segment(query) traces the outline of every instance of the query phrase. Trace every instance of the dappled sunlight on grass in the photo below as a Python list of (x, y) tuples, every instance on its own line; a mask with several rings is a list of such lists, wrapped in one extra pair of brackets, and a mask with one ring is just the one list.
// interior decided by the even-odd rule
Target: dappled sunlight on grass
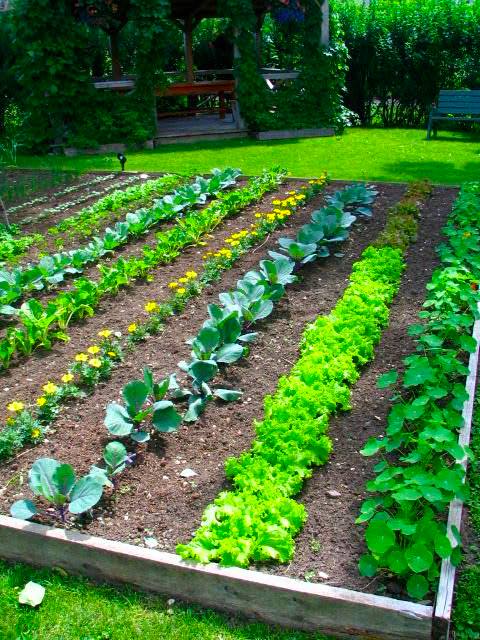
[[(287, 167), (295, 177), (311, 177), (319, 175), (325, 168), (334, 179), (358, 180), (362, 179), (402, 182), (426, 178), (438, 184), (457, 184), (464, 181), (477, 179), (480, 174), (480, 138), (478, 134), (446, 131), (440, 132), (438, 139), (426, 140), (425, 131), (416, 129), (348, 129), (344, 135), (335, 137), (269, 141), (259, 141), (247, 139), (162, 146), (152, 151), (128, 152), (127, 168), (131, 171), (167, 171), (189, 174), (209, 171), (213, 167), (239, 166), (245, 174), (257, 174), (264, 168), (277, 164)], [(19, 162), (24, 167), (79, 169), (83, 171), (120, 169), (115, 154), (70, 158), (50, 156), (22, 157)]]

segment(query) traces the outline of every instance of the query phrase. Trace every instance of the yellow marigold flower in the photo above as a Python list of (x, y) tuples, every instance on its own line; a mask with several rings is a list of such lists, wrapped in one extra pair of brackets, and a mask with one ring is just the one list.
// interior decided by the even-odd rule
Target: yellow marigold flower
[(280, 199), (276, 199), (272, 201), (272, 204), (276, 205), (280, 205), (281, 204), (281, 200)]
[(41, 435), (41, 430), (38, 428), (34, 428), (33, 430), (32, 428), (31, 437), (34, 439), (36, 439), (40, 437)]
[(300, 201), (305, 199), (307, 197), (303, 194), (299, 194), (295, 196), (295, 199)]
[(178, 282), (182, 284), (184, 284), (188, 283), (188, 278), (184, 277), (182, 277), (178, 279)]
[(151, 313), (155, 312), (159, 308), (157, 303), (154, 301), (149, 301), (151, 302), (146, 303), (144, 308), (147, 313)]
[(183, 294), (186, 293), (186, 289), (182, 287), (181, 287), (177, 289), (177, 293), (179, 294)]
[(187, 278), (192, 279), (196, 279), (198, 275), (197, 272), (193, 271), (187, 271), (185, 275), (186, 275)]
[(7, 407), (8, 411), (16, 413), (22, 411), (24, 408), (24, 404), (21, 402), (17, 401), (13, 401), (7, 405)]
[(102, 364), (102, 361), (98, 358), (93, 358), (88, 361), (88, 363), (91, 367), (96, 368), (100, 368)]
[(179, 287), (179, 284), (176, 282), (170, 282), (168, 285), (169, 288), (171, 289), (175, 289)]
[(71, 382), (74, 378), (74, 375), (70, 373), (69, 373), (62, 375), (61, 379), (63, 383), (67, 383)]
[(6, 420), (6, 424), (10, 426), (14, 424), (15, 424), (15, 418), (11, 416), (9, 416)]
[(146, 281), (150, 283), (154, 281), (154, 277), (152, 275), (149, 275), (146, 277)]
[(58, 390), (58, 386), (53, 383), (49, 382), (42, 387), (42, 388), (46, 395), (51, 395), (55, 394)]
[(316, 181), (314, 180), (309, 180), (309, 184), (316, 184)]
[(128, 326), (128, 332), (130, 333), (134, 333), (137, 329), (137, 324), (135, 323), (133, 323)]
[(108, 351), (110, 352), (107, 352), (107, 355), (111, 357), (117, 357), (117, 353), (112, 351)]
[(83, 353), (80, 353), (75, 356), (75, 361), (80, 362), (85, 362), (88, 360), (88, 356), (87, 355)]
[(287, 191), (288, 195), (295, 195), (297, 193), (296, 190), (292, 190), (288, 192)]
[(47, 400), (45, 396), (40, 396), (42, 397), (37, 398), (36, 402), (37, 406), (42, 407), (47, 403)]
[(240, 244), (238, 240), (234, 240), (230, 243), (232, 244), (230, 245), (234, 247), (239, 245)]
[(101, 331), (98, 334), (100, 337), (107, 338), (111, 336), (112, 332), (111, 330), (106, 329)]
[(88, 353), (94, 355), (99, 353), (100, 352), (100, 348), (98, 346), (94, 345), (87, 348)]
[(262, 214), (260, 213), (255, 213), (255, 218), (261, 218), (262, 216)]
[(276, 215), (274, 214), (268, 214), (266, 217), (269, 222), (271, 222), (275, 221)]

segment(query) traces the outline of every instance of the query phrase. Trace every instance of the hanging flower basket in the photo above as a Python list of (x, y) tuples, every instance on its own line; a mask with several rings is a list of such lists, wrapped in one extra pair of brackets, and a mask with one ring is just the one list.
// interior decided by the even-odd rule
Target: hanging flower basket
[[(277, 5), (272, 11), (272, 15), (275, 20), (280, 23), (299, 22), (303, 22), (305, 15), (305, 10), (298, 0), (278, 0)], [(282, 6), (278, 6), (279, 3)]]

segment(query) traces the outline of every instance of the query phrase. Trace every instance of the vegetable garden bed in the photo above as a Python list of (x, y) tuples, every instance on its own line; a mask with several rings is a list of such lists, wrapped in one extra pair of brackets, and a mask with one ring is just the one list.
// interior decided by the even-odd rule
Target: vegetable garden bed
[[(433, 602), (409, 603), (403, 590), (394, 580), (382, 584), (359, 576), (356, 564), (364, 549), (361, 529), (355, 526), (365, 481), (373, 475), (372, 464), (358, 453), (368, 437), (381, 434), (389, 404), (388, 393), (375, 387), (377, 375), (392, 367), (401, 367), (402, 358), (413, 350), (406, 326), (414, 322), (425, 296), (425, 287), (438, 263), (434, 249), (441, 240), (441, 229), (451, 209), (456, 191), (436, 188), (431, 199), (423, 206), (417, 243), (407, 253), (407, 269), (373, 363), (364, 371), (353, 389), (352, 412), (332, 418), (329, 430), (335, 448), (329, 462), (315, 472), (297, 499), (306, 505), (310, 517), (297, 539), (296, 555), (287, 567), (258, 564), (257, 571), (191, 565), (168, 553), (191, 538), (205, 508), (223, 490), (229, 488), (223, 468), (224, 459), (247, 451), (254, 436), (252, 422), (262, 416), (263, 397), (274, 392), (280, 376), (288, 373), (298, 358), (298, 350), (306, 324), (330, 313), (347, 286), (352, 267), (385, 226), (387, 210), (401, 199), (405, 187), (381, 184), (372, 217), (353, 226), (351, 235), (334, 256), (303, 266), (300, 281), (288, 287), (288, 295), (280, 301), (267, 321), (257, 323), (259, 333), (248, 356), (220, 372), (220, 387), (243, 389), (240, 402), (210, 403), (198, 421), (184, 424), (177, 433), (157, 438), (138, 448), (136, 462), (122, 473), (118, 492), (93, 508), (93, 516), (69, 525), (67, 532), (0, 517), (0, 556), (10, 559), (64, 567), (100, 579), (129, 582), (147, 589), (303, 629), (316, 629), (345, 636), (385, 638), (428, 638), (432, 634)], [(72, 462), (78, 472), (87, 473), (92, 462), (96, 464), (108, 438), (103, 424), (106, 404), (118, 398), (125, 383), (140, 377), (142, 366), (148, 366), (158, 380), (171, 371), (179, 360), (188, 359), (190, 348), (184, 341), (195, 335), (205, 321), (207, 307), (276, 248), (278, 238), (294, 235), (320, 205), (320, 196), (293, 214), (285, 228), (273, 231), (262, 244), (252, 248), (180, 313), (168, 321), (161, 332), (133, 345), (108, 382), (98, 385), (90, 397), (73, 400), (62, 409), (45, 441), (0, 465), (0, 509), (6, 513), (13, 500), (24, 497), (26, 473), (36, 458), (49, 457)], [(206, 247), (185, 249), (172, 264), (158, 269), (152, 282), (139, 284), (102, 303), (99, 313), (69, 331), (71, 342), (48, 353), (42, 353), (8, 373), (9, 384), (0, 392), (0, 402), (11, 401), (13, 397), (32, 402), (42, 385), (63, 373), (77, 351), (86, 351), (100, 330), (107, 328), (128, 333), (128, 327), (142, 317), (145, 301), (166, 299), (170, 283), (184, 273), (201, 271), (202, 253), (218, 251), (226, 239), (255, 223), (255, 214), (271, 210), (275, 201), (302, 187), (302, 182), (289, 181), (258, 204), (248, 207), (208, 238)]]

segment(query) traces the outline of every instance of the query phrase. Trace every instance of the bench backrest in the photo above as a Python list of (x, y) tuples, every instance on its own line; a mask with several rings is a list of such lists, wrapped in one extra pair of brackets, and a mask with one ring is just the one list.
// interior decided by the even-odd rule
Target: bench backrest
[(480, 114), (480, 90), (441, 90), (439, 96), (437, 110), (442, 113), (453, 114)]

